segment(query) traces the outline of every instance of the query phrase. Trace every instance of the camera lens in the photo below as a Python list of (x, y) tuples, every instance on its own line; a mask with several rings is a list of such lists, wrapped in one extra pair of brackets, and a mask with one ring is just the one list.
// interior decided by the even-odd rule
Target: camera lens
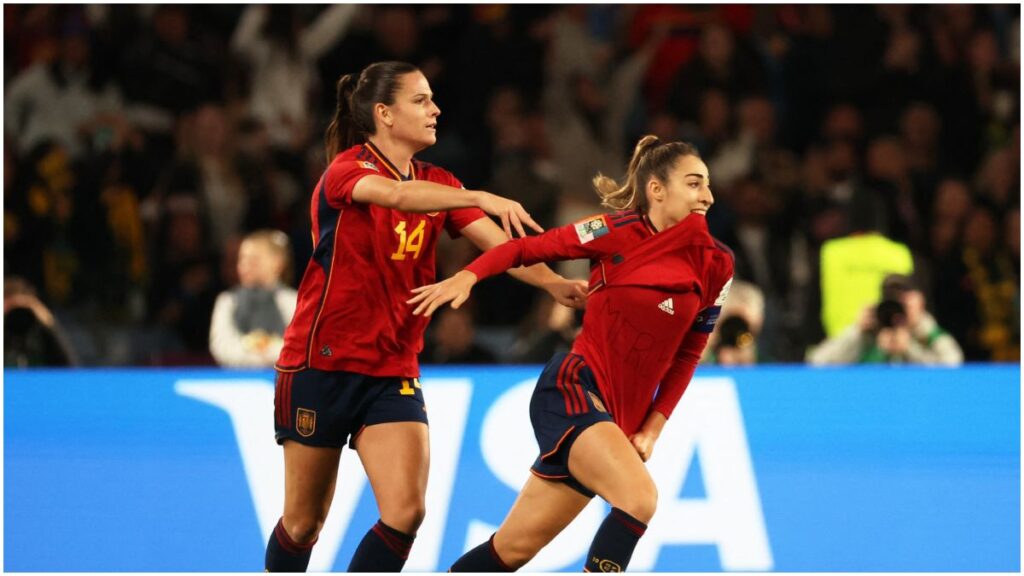
[(890, 328), (906, 324), (906, 313), (903, 304), (897, 300), (883, 300), (876, 308), (876, 319), (880, 328)]

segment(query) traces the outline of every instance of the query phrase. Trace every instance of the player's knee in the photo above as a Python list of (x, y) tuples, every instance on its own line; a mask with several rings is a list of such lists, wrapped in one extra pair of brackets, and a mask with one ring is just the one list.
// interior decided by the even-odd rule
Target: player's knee
[(317, 515), (286, 515), (283, 520), (284, 527), (290, 538), (295, 542), (299, 544), (305, 544), (314, 541), (318, 536), (324, 524), (325, 517)]
[(425, 503), (423, 497), (411, 497), (400, 504), (388, 507), (381, 510), (381, 520), (387, 525), (406, 534), (415, 534), (422, 523), (426, 513)]
[(658, 496), (656, 487), (654, 483), (650, 478), (646, 478), (645, 480), (632, 487), (617, 503), (613, 502), (613, 506), (617, 507), (636, 519), (646, 524), (652, 519), (656, 509)]

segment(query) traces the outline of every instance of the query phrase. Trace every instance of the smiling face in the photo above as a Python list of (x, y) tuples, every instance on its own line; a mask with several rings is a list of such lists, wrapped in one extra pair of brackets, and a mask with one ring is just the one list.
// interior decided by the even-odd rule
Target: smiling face
[(647, 190), (651, 219), (663, 222), (665, 227), (675, 225), (693, 212), (704, 216), (715, 201), (711, 191), (708, 167), (699, 157), (692, 155), (678, 157), (668, 174), (667, 182), (663, 182), (654, 176), (648, 181)]
[(393, 104), (389, 105), (378, 103), (375, 108), (378, 126), (386, 129), (392, 139), (410, 143), (415, 150), (422, 150), (436, 143), (436, 133), (437, 119), (440, 114), (440, 110), (433, 100), (433, 95), (426, 77), (418, 71), (402, 75), (399, 80), (399, 88), (395, 95)]

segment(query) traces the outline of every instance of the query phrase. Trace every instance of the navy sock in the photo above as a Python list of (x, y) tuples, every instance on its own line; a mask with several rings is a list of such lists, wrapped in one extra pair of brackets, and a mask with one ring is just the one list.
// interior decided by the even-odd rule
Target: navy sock
[(596, 534), (589, 550), (584, 570), (590, 572), (620, 572), (625, 571), (637, 543), (646, 530), (647, 525), (619, 509), (613, 507), (611, 512), (605, 519)]
[(270, 572), (306, 572), (315, 540), (305, 544), (299, 544), (294, 542), (287, 533), (283, 526), (283, 517), (277, 524), (268, 541), (265, 558), (265, 571)]
[(347, 572), (400, 572), (405, 564), (415, 537), (402, 532), (390, 527), (379, 520), (367, 533), (354, 553)]
[(461, 557), (450, 567), (449, 572), (513, 572), (515, 570), (506, 565), (498, 555), (494, 547), (493, 542), (494, 534), (488, 541), (474, 548), (466, 553)]

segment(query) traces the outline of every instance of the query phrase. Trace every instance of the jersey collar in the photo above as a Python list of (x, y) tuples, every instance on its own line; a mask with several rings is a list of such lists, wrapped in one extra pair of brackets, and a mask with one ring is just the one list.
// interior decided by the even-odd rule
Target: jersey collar
[(396, 180), (402, 181), (415, 180), (415, 171), (411, 162), (409, 176), (404, 176), (392, 162), (375, 146), (371, 142), (367, 141), (364, 145), (367, 150), (376, 157), (387, 170)]

